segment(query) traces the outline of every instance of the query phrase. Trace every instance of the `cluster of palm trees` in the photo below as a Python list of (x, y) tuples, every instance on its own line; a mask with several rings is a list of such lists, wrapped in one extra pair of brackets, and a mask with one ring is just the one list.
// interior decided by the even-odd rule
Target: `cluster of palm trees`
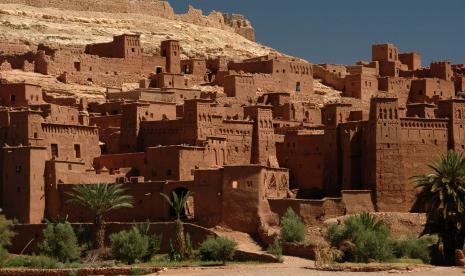
[[(133, 208), (133, 197), (125, 194), (126, 191), (121, 184), (96, 184), (94, 185), (79, 185), (74, 187), (72, 192), (68, 194), (72, 197), (69, 202), (77, 204), (91, 211), (93, 215), (93, 220), (95, 228), (94, 235), (94, 245), (95, 249), (100, 249), (104, 248), (105, 234), (105, 215), (111, 211), (123, 208)], [(183, 224), (181, 220), (181, 216), (188, 199), (193, 194), (189, 191), (178, 196), (173, 190), (171, 198), (162, 192), (162, 196), (174, 211), (175, 215), (175, 235), (173, 245), (175, 250), (179, 253), (181, 257), (185, 255), (185, 238)]]

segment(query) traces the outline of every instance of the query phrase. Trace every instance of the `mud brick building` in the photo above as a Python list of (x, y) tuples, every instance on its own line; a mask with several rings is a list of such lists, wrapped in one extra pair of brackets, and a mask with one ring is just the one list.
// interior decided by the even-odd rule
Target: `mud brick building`
[[(410, 176), (428, 172), (427, 162), (450, 149), (465, 151), (465, 100), (459, 96), (464, 89), (465, 67), (445, 61), (434, 62), (423, 68), (419, 53), (401, 53), (393, 44), (378, 44), (372, 46), (372, 60), (351, 65), (325, 64), (314, 65), (302, 60), (273, 55), (233, 61), (222, 58), (181, 58), (182, 43), (173, 39), (161, 42), (159, 56), (144, 55), (139, 35), (121, 35), (106, 43), (92, 44), (80, 50), (58, 49), (42, 46), (28, 56), (28, 69), (32, 64), (36, 72), (55, 76), (63, 82), (74, 83), (92, 82), (119, 89), (109, 89), (104, 100), (96, 101), (84, 98), (56, 98), (36, 85), (0, 82), (0, 204), (6, 215), (28, 225), (67, 215), (71, 221), (90, 221), (90, 214), (67, 202), (73, 186), (101, 183), (121, 183), (134, 198), (135, 208), (110, 213), (109, 221), (160, 221), (170, 219), (172, 212), (159, 194), (195, 192), (185, 208), (185, 217), (209, 228), (220, 224), (239, 231), (262, 234), (279, 224), (279, 217), (290, 206), (308, 223), (318, 223), (325, 218), (361, 211), (412, 211), (415, 192)], [(316, 79), (340, 92), (340, 101), (314, 102)], [(246, 32), (247, 26), (240, 17), (225, 18)], [(138, 83), (139, 88), (122, 91), (122, 82)], [(204, 89), (215, 85), (221, 89), (212, 92)]]

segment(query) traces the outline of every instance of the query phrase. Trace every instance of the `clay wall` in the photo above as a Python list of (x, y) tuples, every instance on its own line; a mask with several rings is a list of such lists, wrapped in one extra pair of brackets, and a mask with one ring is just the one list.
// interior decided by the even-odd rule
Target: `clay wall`
[(101, 152), (99, 145), (99, 139), (98, 130), (96, 127), (72, 125), (68, 125), (47, 123), (42, 123), (43, 135), (44, 135), (42, 143), (47, 147), (47, 159), (50, 159), (54, 157), (59, 160), (76, 161), (80, 161), (84, 162), (90, 166), (93, 162), (93, 158), (100, 156)]
[(200, 225), (207, 227), (212, 227), (218, 225), (222, 220), (223, 216), (223, 199), (222, 195), (223, 181), (223, 170), (218, 168), (214, 169), (195, 170), (194, 175), (194, 182), (195, 190), (206, 200), (195, 200), (194, 203), (195, 214), (196, 220), (198, 220)]
[(314, 190), (315, 193), (320, 194), (323, 189), (324, 179), (324, 134), (314, 134), (313, 131), (305, 131), (288, 131), (285, 136), (283, 143), (277, 143), (276, 147), (277, 155), (280, 166), (289, 169), (290, 189), (299, 189)]
[[(172, 89), (166, 89), (160, 90), (162, 89), (148, 88), (138, 89), (129, 91), (117, 92), (113, 92), (107, 93), (107, 99), (110, 100), (121, 100), (119, 99), (131, 100), (147, 102), (163, 102), (170, 103), (176, 102), (177, 97), (177, 93), (173, 92)], [(100, 105), (102, 106), (113, 103), (107, 103)], [(178, 89), (181, 91), (184, 89)], [(117, 108), (115, 112), (118, 112)], [(116, 102), (114, 105), (118, 104)]]
[(194, 170), (202, 168), (208, 168), (214, 165), (214, 158), (210, 152), (203, 147), (175, 146), (168, 146), (164, 147), (150, 147), (146, 149), (146, 170), (145, 179), (152, 181), (174, 180), (179, 181), (189, 181), (194, 180)]
[(254, 77), (250, 75), (229, 75), (224, 78), (224, 93), (229, 97), (235, 97), (240, 100), (244, 101), (253, 100), (256, 95), (257, 89), (254, 82)]
[[(121, 172), (126, 168), (132, 168), (129, 172), (130, 176), (145, 175), (145, 153), (141, 152), (136, 153), (116, 154), (103, 155), (94, 159), (93, 165), (96, 170), (100, 170), (106, 168), (111, 174)], [(67, 183), (73, 183), (71, 182), (64, 182)]]
[(345, 77), (345, 88), (343, 91), (343, 95), (347, 97), (351, 97), (364, 100), (364, 101), (368, 101), (378, 90), (378, 81), (376, 77), (371, 75), (362, 74), (360, 75), (349, 75)]
[(322, 224), (324, 220), (341, 216), (345, 215), (345, 205), (341, 198), (326, 198), (319, 200), (312, 200), (290, 199), (268, 199), (271, 209), (275, 213), (281, 218), (286, 212), (288, 208), (292, 208), (300, 217), (305, 224), (309, 225)]
[[(170, 196), (173, 191), (177, 191), (180, 189), (193, 191), (193, 195), (194, 207), (196, 200), (208, 200), (200, 195), (195, 188), (193, 181), (171, 181), (149, 182), (141, 182), (135, 181), (128, 183), (124, 183), (123, 187), (128, 195), (132, 196), (134, 207), (116, 210), (109, 213), (106, 219), (110, 222), (114, 221), (123, 222), (131, 222), (162, 221), (171, 220), (174, 214), (167, 202), (161, 197), (160, 192)], [(74, 184), (62, 184), (57, 187), (63, 202), (59, 210), (62, 217), (68, 215), (70, 222), (92, 222), (92, 215), (87, 211), (77, 207), (73, 204), (68, 202), (69, 197), (68, 193), (73, 189)], [(195, 217), (195, 208), (192, 215)]]
[(463, 76), (457, 76), (455, 77), (454, 78), (455, 88), (456, 92), (465, 92), (465, 77)]
[(250, 233), (256, 233), (263, 218), (271, 214), (268, 203), (268, 201), (263, 199), (267, 197), (280, 198), (287, 196), (288, 182), (288, 178), (287, 171), (282, 169), (270, 169), (260, 166), (249, 165), (249, 166), (224, 166), (222, 195), (223, 199), (223, 223), (232, 229), (239, 231)]
[(411, 208), (415, 199), (416, 191), (410, 180), (414, 175), (427, 174), (432, 170), (426, 165), (435, 159), (438, 154), (443, 154), (447, 153), (448, 147), (448, 121), (443, 119), (417, 119), (409, 118), (407, 119), (401, 119), (401, 154), (403, 160), (408, 160), (408, 162), (403, 162), (405, 189), (401, 194), (405, 201), (406, 207)]
[(379, 90), (394, 94), (395, 96), (399, 98), (399, 102), (400, 106), (405, 106), (407, 103), (411, 86), (412, 79), (408, 78), (396, 77), (382, 77), (378, 79), (378, 88)]
[(205, 75), (207, 71), (206, 62), (206, 60), (202, 59), (190, 59), (186, 60), (181, 60), (180, 64), (182, 73), (187, 74), (199, 76), (203, 78)]
[(452, 99), (448, 100), (440, 101), (439, 100), (437, 113), (439, 118), (449, 118), (449, 148), (461, 152), (465, 152), (465, 127), (464, 129), (465, 121), (465, 101), (458, 99)]
[(184, 75), (180, 74), (165, 73), (161, 73), (156, 75), (155, 75), (151, 82), (150, 86), (156, 88), (187, 88), (190, 86), (188, 80), (189, 79), (186, 79)]
[(429, 104), (408, 104), (407, 106), (407, 110), (406, 117), (414, 117), (432, 119), (436, 117), (436, 112), (437, 108), (435, 105)]
[(430, 65), (430, 73), (433, 78), (438, 78), (447, 81), (451, 81), (453, 76), (453, 72), (451, 63), (449, 62), (432, 62)]
[(309, 94), (313, 94), (313, 74), (311, 64), (284, 58), (279, 58), (271, 56), (266, 56), (253, 59), (245, 60), (240, 63), (231, 62), (228, 66), (230, 70), (241, 71), (254, 74), (255, 83), (256, 87), (263, 89), (270, 92), (287, 92)]
[(42, 96), (42, 90), (40, 86), (30, 84), (22, 83), (12, 83), (10, 84), (0, 84), (0, 105), (5, 106), (18, 107), (23, 106), (27, 106), (31, 104), (40, 104), (44, 103)]
[(374, 44), (376, 45), (372, 45), (372, 61), (398, 61), (398, 50), (396, 46), (392, 44)]
[(364, 170), (363, 166), (362, 155), (364, 151), (363, 146), (363, 124), (359, 122), (349, 122), (340, 124), (339, 135), (340, 151), (340, 155), (339, 157), (342, 163), (340, 166), (341, 170), (341, 186), (343, 190), (359, 190), (363, 188), (363, 179), (362, 179)]
[(408, 70), (413, 71), (414, 71), (421, 68), (421, 58), (420, 54), (415, 52), (410, 52), (412, 53), (400, 53), (398, 56), (400, 61), (404, 64), (408, 66)]
[(133, 35), (123, 34), (125, 35), (115, 36), (112, 42), (103, 43), (99, 43), (86, 45), (85, 53), (91, 55), (96, 55), (100, 57), (117, 58), (141, 58), (142, 52), (140, 41), (140, 35)]
[(6, 147), (2, 149), (2, 159), (3, 168), (2, 183), (3, 189), (2, 193), (3, 197), (3, 204), (2, 208), (7, 218), (12, 219), (16, 219), (21, 223), (40, 223), (44, 217), (45, 209), (45, 193), (44, 172), (46, 156), (46, 152), (44, 147), (21, 147)]
[(153, 121), (141, 121), (141, 138), (143, 142), (143, 147), (154, 147), (160, 145), (177, 145), (185, 143), (184, 136), (183, 122), (182, 118), (177, 120)]
[[(245, 164), (249, 164), (252, 159), (252, 152), (253, 146), (252, 142), (253, 128), (253, 123), (249, 121), (245, 121), (225, 120), (222, 125), (218, 128), (218, 132), (217, 136), (222, 137), (226, 139), (226, 164), (234, 165)], [(220, 157), (222, 153), (218, 153)]]
[(411, 89), (409, 99), (411, 102), (418, 103), (436, 103), (440, 100), (445, 99), (449, 99), (455, 96), (455, 92), (454, 83), (451, 81), (447, 81), (440, 79), (434, 78), (436, 79), (418, 79), (412, 80)]

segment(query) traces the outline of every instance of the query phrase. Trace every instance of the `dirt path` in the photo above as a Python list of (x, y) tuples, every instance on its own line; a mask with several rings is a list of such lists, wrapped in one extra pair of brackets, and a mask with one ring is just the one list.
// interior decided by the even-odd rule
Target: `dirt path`
[(318, 276), (322, 275), (339, 276), (347, 275), (352, 276), (365, 276), (378, 275), (385, 276), (395, 274), (403, 274), (415, 276), (447, 276), (464, 275), (464, 268), (436, 267), (429, 269), (425, 269), (421, 271), (407, 272), (388, 271), (384, 272), (375, 272), (371, 273), (363, 272), (330, 272), (313, 270), (314, 264), (313, 262), (308, 260), (294, 257), (287, 257), (286, 255), (284, 263), (278, 264), (267, 264), (251, 265), (247, 264), (243, 265), (229, 265), (225, 267), (195, 268), (168, 269), (155, 275), (162, 275), (205, 276), (285, 276), (289, 275), (294, 276), (304, 276), (313, 275)]
[(218, 235), (232, 239), (237, 242), (238, 246), (238, 250), (239, 249), (244, 251), (260, 253), (258, 252), (264, 252), (263, 248), (248, 234), (246, 233), (234, 231), (225, 228), (217, 227), (210, 230), (212, 230)]

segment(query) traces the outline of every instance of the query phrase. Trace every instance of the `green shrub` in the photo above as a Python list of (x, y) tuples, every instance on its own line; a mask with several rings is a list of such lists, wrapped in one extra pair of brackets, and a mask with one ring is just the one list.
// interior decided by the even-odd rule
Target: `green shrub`
[(389, 231), (385, 224), (382, 221), (367, 213), (363, 213), (346, 219), (342, 225), (331, 225), (328, 230), (326, 237), (331, 246), (343, 252), (344, 254), (342, 259), (345, 261), (362, 262), (367, 262), (371, 260), (384, 261), (391, 259), (393, 256), (393, 249), (392, 242)]
[(74, 231), (72, 227), (69, 223), (65, 222), (66, 223), (48, 223), (46, 228), (43, 231), (44, 240), (40, 243), (38, 247), (40, 252), (45, 255), (56, 259), (62, 262), (68, 262), (73, 261), (79, 259), (81, 253), (81, 249), (78, 244), (77, 238)]
[(93, 241), (92, 225), (86, 225), (80, 224), (76, 229), (75, 227), (75, 232), (78, 242), (84, 252), (85, 251), (90, 250), (94, 248)]
[(303, 242), (305, 238), (305, 234), (306, 230), (304, 224), (300, 218), (293, 210), (290, 206), (284, 215), (281, 219), (281, 239), (285, 242)]
[(235, 241), (228, 238), (222, 237), (212, 238), (214, 237), (209, 237), (200, 245), (199, 249), (199, 253), (202, 260), (211, 261), (209, 260), (216, 261), (220, 261), (224, 263), (229, 260), (233, 259), (236, 249), (237, 245)]
[(111, 251), (113, 255), (117, 260), (126, 262), (128, 264), (133, 264), (137, 260), (142, 260), (147, 255), (149, 244), (149, 240), (148, 236), (141, 234), (139, 230), (135, 226), (129, 230), (110, 235), (111, 247)]
[(12, 231), (12, 225), (13, 225), (12, 221), (8, 220), (4, 215), (0, 215), (0, 253), (4, 255), (4, 257), (7, 253), (5, 247), (11, 244), (11, 239), (15, 236), (15, 232)]
[(144, 223), (138, 224), (134, 226), (139, 232), (141, 235), (146, 236), (148, 240), (148, 244), (147, 253), (142, 259), (144, 261), (148, 261), (156, 254), (160, 251), (160, 248), (162, 239), (162, 235), (150, 235), (150, 222), (148, 222)]
[(274, 256), (282, 262), (282, 256), (283, 252), (282, 251), (282, 247), (280, 242), (278, 238), (275, 238), (274, 242), (268, 246), (267, 251), (268, 253), (273, 255)]
[(3, 263), (3, 267), (13, 267), (34, 268), (51, 269), (55, 269), (62, 268), (65, 266), (59, 262), (55, 259), (47, 256), (33, 256), (23, 255), (19, 255), (8, 259)]
[(409, 236), (406, 240), (393, 241), (394, 247), (394, 252), (395, 256), (399, 258), (420, 259), (425, 263), (430, 263), (431, 261), (430, 250), (430, 246), (435, 243), (434, 239), (430, 236), (425, 236), (418, 238), (414, 236)]
[(194, 250), (190, 236), (190, 234), (188, 233), (186, 233), (185, 238), (185, 254), (187, 258), (192, 258), (194, 255)]

